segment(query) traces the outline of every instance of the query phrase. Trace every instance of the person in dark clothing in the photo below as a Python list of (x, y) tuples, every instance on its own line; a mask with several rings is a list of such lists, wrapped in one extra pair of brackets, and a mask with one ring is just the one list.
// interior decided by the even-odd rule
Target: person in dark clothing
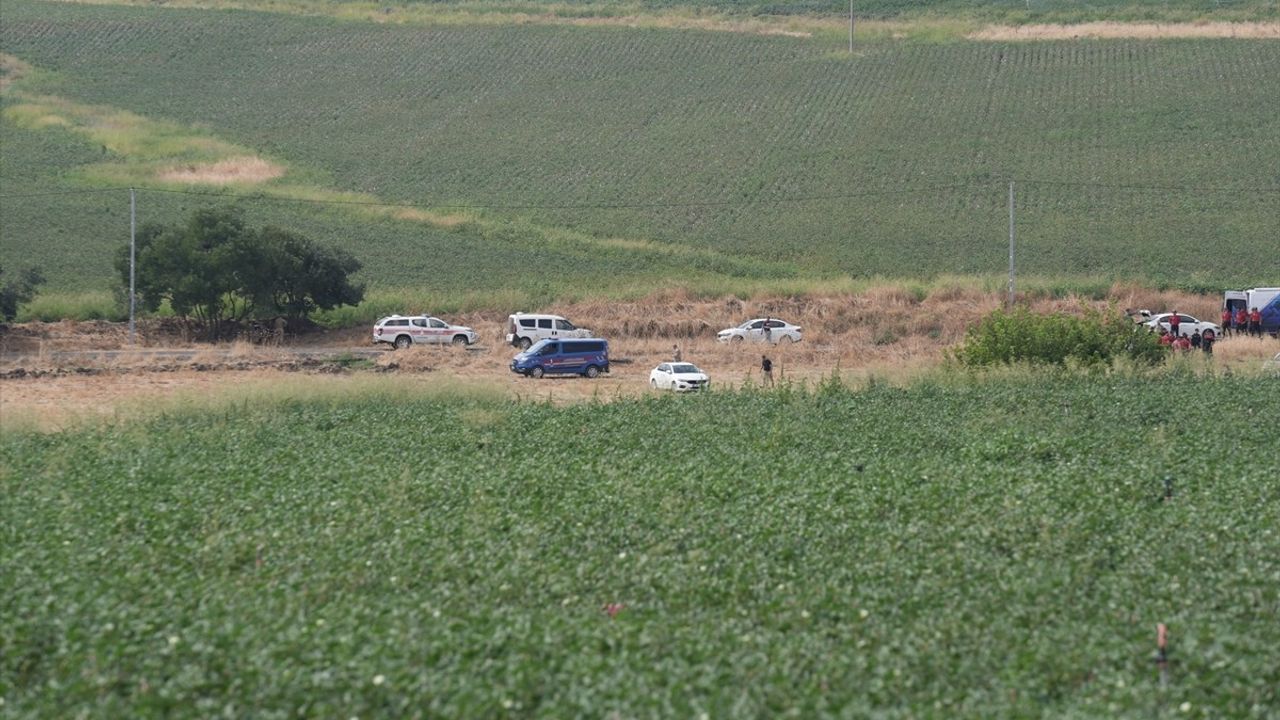
[(766, 355), (762, 355), (761, 367), (762, 375), (762, 384), (766, 384), (771, 387), (775, 386), (772, 372), (773, 368), (772, 362)]
[(1202, 340), (1202, 336), (1201, 332), (1197, 329), (1192, 335), (1190, 339), (1191, 347), (1197, 349), (1201, 348)]

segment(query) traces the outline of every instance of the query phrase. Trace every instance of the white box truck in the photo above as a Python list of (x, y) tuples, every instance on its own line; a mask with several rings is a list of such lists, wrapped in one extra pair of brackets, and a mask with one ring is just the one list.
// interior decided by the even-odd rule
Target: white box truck
[(1224, 292), (1223, 308), (1232, 312), (1233, 316), (1236, 311), (1241, 308), (1248, 312), (1256, 308), (1261, 311), (1262, 332), (1274, 335), (1280, 332), (1280, 287), (1268, 287), (1236, 291), (1228, 291)]

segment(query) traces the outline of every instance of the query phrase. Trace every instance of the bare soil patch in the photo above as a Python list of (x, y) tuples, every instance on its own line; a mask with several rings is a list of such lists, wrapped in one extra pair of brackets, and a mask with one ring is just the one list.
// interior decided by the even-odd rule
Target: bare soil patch
[(1106, 22), (1090, 22), (1077, 24), (1033, 24), (1018, 26), (989, 26), (968, 35), (969, 39), (988, 41), (1042, 41), (1072, 39), (1157, 39), (1204, 38), (1280, 39), (1280, 23), (1268, 22), (1143, 23)]
[[(532, 380), (512, 374), (507, 366), (515, 350), (503, 343), (505, 312), (480, 312), (450, 316), (450, 320), (474, 327), (481, 335), (477, 348), (419, 347), (360, 357), (371, 346), (366, 326), (330, 331), (319, 329), (287, 336), (281, 348), (240, 342), (194, 343), (187, 327), (172, 318), (141, 322), (137, 351), (129, 351), (127, 324), (101, 321), (6, 325), (0, 332), (0, 425), (18, 419), (24, 424), (55, 429), (86, 418), (110, 418), (142, 408), (161, 408), (194, 396), (206, 402), (228, 394), (247, 397), (340, 390), (360, 381), (387, 385), (380, 392), (482, 391), (522, 399), (567, 403), (628, 397), (649, 392), (648, 373), (658, 363), (670, 358), (674, 346), (711, 375), (716, 388), (759, 383), (761, 354), (769, 354), (778, 380), (815, 384), (834, 374), (853, 384), (871, 377), (902, 383), (935, 368), (971, 325), (1001, 305), (1001, 295), (963, 287), (943, 287), (923, 296), (909, 288), (887, 285), (864, 293), (827, 296), (699, 299), (677, 290), (633, 302), (571, 302), (546, 309), (566, 316), (611, 341), (612, 373), (595, 380), (575, 378)], [(1217, 298), (1116, 284), (1107, 299), (1045, 298), (1024, 300), (1034, 311), (1145, 308), (1156, 312), (1175, 309), (1198, 317), (1215, 318)], [(803, 326), (806, 340), (793, 346), (723, 345), (714, 340), (716, 332), (751, 317), (776, 316)], [(1219, 342), (1220, 360), (1254, 365), (1259, 357), (1280, 351), (1280, 340)], [(182, 359), (156, 359), (155, 350), (191, 349)], [(301, 357), (296, 350), (324, 348), (326, 358)], [(79, 356), (85, 350), (116, 351), (101, 358)]]

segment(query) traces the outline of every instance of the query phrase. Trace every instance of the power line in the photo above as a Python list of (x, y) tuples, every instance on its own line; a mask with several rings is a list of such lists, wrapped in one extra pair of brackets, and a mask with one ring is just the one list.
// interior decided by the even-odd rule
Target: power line
[(1118, 189), (1164, 191), (1201, 192), (1215, 192), (1280, 193), (1280, 187), (1231, 187), (1227, 186), (1167, 185), (1117, 184), (1079, 181), (1063, 181), (1036, 179), (1028, 179), (1016, 178), (1018, 184), (1031, 184), (1076, 187), (1086, 187), (1102, 189)]
[(533, 210), (556, 209), (616, 209), (727, 206), (752, 203), (763, 204), (793, 203), (875, 196), (900, 195), (939, 190), (964, 189), (977, 185), (936, 185), (824, 195), (789, 196), (774, 198), (758, 198), (743, 200), (694, 201), (653, 201), (630, 203), (503, 204), (499, 203), (472, 203), (416, 204), (381, 201), (347, 200), (331, 200), (307, 198), (295, 198), (265, 195), (249, 195), (155, 188), (137, 188), (141, 191), (203, 196), (320, 204), (367, 206), (418, 209), (500, 209), (505, 210), (520, 209)]
[[(971, 182), (819, 195), (805, 195), (768, 198), (763, 197), (720, 200), (671, 201), (649, 201), (625, 203), (448, 203), (444, 204), (412, 203), (371, 200), (351, 200), (285, 197), (261, 194), (245, 194), (162, 188), (135, 187), (136, 191), (245, 200), (328, 205), (376, 207), (412, 209), (481, 210), (645, 209), (656, 208), (718, 207), (755, 204), (786, 204), (883, 196), (905, 195), (936, 191), (968, 189), (995, 189), (995, 184), (984, 182)], [(1021, 184), (1169, 192), (1237, 193), (1280, 193), (1280, 187), (1238, 187), (1195, 185), (1150, 185), (1038, 179), (1016, 179)], [(114, 187), (0, 195), (0, 200), (97, 193), (126, 192), (130, 187)]]
[(81, 189), (73, 190), (50, 191), (20, 194), (8, 194), (0, 195), (0, 200), (63, 195), (117, 192), (124, 192), (130, 189), (127, 187), (111, 187), (109, 188)]

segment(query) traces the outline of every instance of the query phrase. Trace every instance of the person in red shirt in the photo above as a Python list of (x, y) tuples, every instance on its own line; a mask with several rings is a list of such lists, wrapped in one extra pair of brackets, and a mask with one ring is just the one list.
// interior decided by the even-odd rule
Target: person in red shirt
[(1230, 331), (1232, 320), (1232, 310), (1228, 307), (1224, 307), (1221, 314), (1221, 326), (1224, 337), (1228, 335)]
[(1262, 336), (1262, 329), (1261, 314), (1259, 309), (1255, 307), (1250, 312), (1249, 318), (1250, 328), (1250, 334), (1260, 337)]
[(1236, 309), (1234, 320), (1234, 330), (1236, 334), (1247, 333), (1247, 313), (1244, 307), (1242, 306)]
[(1167, 321), (1169, 325), (1169, 329), (1175, 340), (1180, 337), (1179, 326), (1180, 328), (1180, 316), (1176, 308), (1168, 318)]
[(1181, 335), (1174, 341), (1173, 346), (1176, 350), (1183, 351), (1189, 351), (1192, 346), (1190, 339), (1185, 335)]
[(1160, 331), (1159, 343), (1164, 346), (1172, 346), (1173, 342), (1173, 336), (1162, 328)]

